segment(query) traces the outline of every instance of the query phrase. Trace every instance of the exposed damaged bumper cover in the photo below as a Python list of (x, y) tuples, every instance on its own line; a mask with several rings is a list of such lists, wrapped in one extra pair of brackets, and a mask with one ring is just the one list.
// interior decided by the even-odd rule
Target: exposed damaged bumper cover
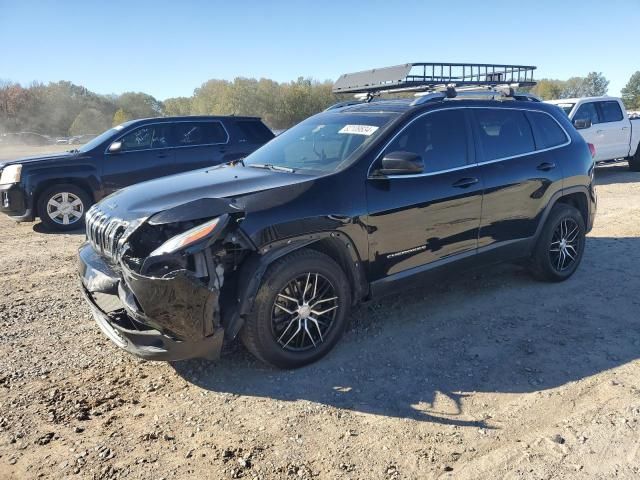
[(134, 272), (121, 261), (116, 265), (108, 264), (92, 247), (90, 243), (84, 243), (79, 250), (79, 274), (84, 295), (91, 308), (94, 318), (105, 335), (119, 347), (137, 356), (151, 360), (173, 361), (199, 357), (218, 358), (222, 348), (224, 331), (220, 324), (218, 307), (219, 289), (204, 283), (187, 270), (178, 270), (165, 277), (147, 276)]

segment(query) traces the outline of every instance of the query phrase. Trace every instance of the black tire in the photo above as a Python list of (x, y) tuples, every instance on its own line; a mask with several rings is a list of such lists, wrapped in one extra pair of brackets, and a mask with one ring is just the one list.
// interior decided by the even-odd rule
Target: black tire
[[(316, 361), (328, 353), (335, 345), (343, 334), (348, 322), (348, 315), (351, 303), (351, 289), (346, 275), (334, 260), (322, 253), (307, 248), (292, 253), (278, 260), (268, 268), (263, 278), (252, 309), (240, 334), (242, 341), (248, 350), (262, 361), (277, 367), (287, 369), (300, 367)], [(333, 289), (338, 300), (330, 300), (333, 294), (329, 293), (324, 297), (313, 291), (313, 299), (325, 298), (322, 311), (327, 310), (326, 305), (334, 310), (330, 321), (328, 312), (324, 314), (321, 324), (309, 320), (309, 332), (302, 331), (302, 338), (293, 336), (302, 322), (293, 319), (300, 314), (300, 301), (289, 303), (283, 296), (300, 297), (299, 292), (304, 298), (307, 287), (309, 280), (303, 289), (297, 281), (308, 274), (315, 275), (311, 280), (310, 291), (315, 278), (315, 285), (323, 289)], [(296, 315), (290, 315), (276, 307), (276, 300)], [(306, 340), (314, 343), (295, 351), (291, 350)], [(284, 320), (278, 319), (278, 311), (284, 316)], [(323, 335), (320, 329), (328, 325)], [(312, 307), (311, 312), (320, 312)], [(286, 328), (292, 327), (288, 334)], [(313, 305), (308, 297), (307, 302)]]
[[(531, 272), (539, 280), (554, 282), (558, 282), (566, 280), (575, 272), (581, 261), (584, 252), (585, 242), (585, 224), (582, 215), (575, 207), (565, 204), (555, 204), (552, 209), (535, 246), (530, 265)], [(574, 226), (577, 230), (574, 236)], [(571, 259), (571, 253), (575, 258)]]
[[(47, 189), (39, 195), (37, 206), (38, 215), (43, 223), (49, 230), (56, 231), (70, 231), (79, 229), (83, 226), (86, 213), (92, 203), (91, 199), (84, 189), (72, 184), (60, 184)], [(62, 200), (60, 199), (65, 198), (72, 201), (67, 202), (62, 206), (66, 209), (69, 203), (69, 210), (58, 210), (66, 214), (55, 215), (55, 207), (50, 205), (50, 201)]]
[(640, 172), (640, 145), (639, 145), (636, 152), (633, 157), (629, 157), (628, 161), (628, 165), (630, 170), (636, 172)]

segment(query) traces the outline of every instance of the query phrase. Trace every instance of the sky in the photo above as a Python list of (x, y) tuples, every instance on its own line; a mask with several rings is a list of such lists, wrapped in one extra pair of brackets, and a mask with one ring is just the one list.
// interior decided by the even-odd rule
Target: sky
[(392, 1), (276, 0), (178, 1), (147, 0), (99, 2), (95, 0), (65, 1), (0, 0), (0, 79), (27, 83), (68, 80), (101, 94), (142, 91), (161, 99), (192, 95), (194, 89), (211, 78), (232, 79), (239, 76), (289, 81), (302, 76), (322, 80), (335, 80), (339, 74), (409, 62), (463, 62), (537, 65), (536, 78), (566, 78), (586, 75), (591, 71), (601, 72), (610, 80), (609, 95), (618, 95), (634, 71), (640, 70), (640, 0), (536, 0), (528, 2), (504, 1)]

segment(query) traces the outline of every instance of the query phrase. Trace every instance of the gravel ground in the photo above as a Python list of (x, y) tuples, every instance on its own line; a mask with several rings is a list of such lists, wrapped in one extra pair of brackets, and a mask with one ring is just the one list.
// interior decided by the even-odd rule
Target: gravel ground
[(536, 282), (519, 266), (503, 265), (431, 285), (417, 285), (415, 290), (355, 310), (351, 329), (328, 358), (298, 371), (278, 371), (262, 365), (236, 345), (217, 363), (197, 360), (172, 364), (141, 361), (115, 348), (99, 331), (82, 300), (75, 274), (75, 255), (84, 235), (46, 234), (38, 223), (17, 225), (0, 215), (0, 479), (51, 478), (127, 479), (222, 478), (415, 479), (440, 478), (638, 478), (640, 474), (640, 298), (640, 174), (628, 172), (625, 165), (598, 169), (599, 214), (581, 267), (571, 280), (555, 285)]

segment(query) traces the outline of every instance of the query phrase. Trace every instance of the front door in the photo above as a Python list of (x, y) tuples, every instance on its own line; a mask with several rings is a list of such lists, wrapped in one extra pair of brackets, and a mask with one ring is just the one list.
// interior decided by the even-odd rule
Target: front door
[(103, 177), (104, 188), (107, 194), (127, 186), (173, 173), (174, 151), (171, 147), (171, 125), (167, 123), (158, 123), (137, 128), (121, 137), (122, 147), (117, 153), (106, 153), (104, 158)]
[[(475, 254), (481, 212), (483, 184), (474, 156), (467, 114), (464, 109), (456, 108), (431, 112), (421, 115), (398, 133), (374, 163), (367, 181), (368, 223), (370, 250), (370, 274), (373, 281), (414, 269), (417, 273), (423, 266), (461, 254)], [(421, 157), (425, 165), (424, 173), (404, 175), (376, 176), (375, 172), (385, 154), (401, 151), (415, 153)]]

